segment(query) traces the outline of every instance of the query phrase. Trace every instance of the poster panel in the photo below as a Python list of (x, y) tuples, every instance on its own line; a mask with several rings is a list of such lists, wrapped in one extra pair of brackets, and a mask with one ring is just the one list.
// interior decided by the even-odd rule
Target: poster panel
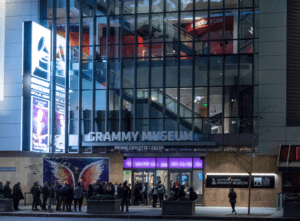
[(49, 151), (49, 101), (44, 99), (32, 96), (31, 101), (31, 133), (31, 151), (41, 152), (45, 152), (48, 153)]
[(110, 158), (58, 158), (60, 159), (54, 158), (45, 158), (43, 164), (43, 182), (47, 181), (48, 183), (52, 183), (54, 180), (61, 184), (63, 184), (66, 180), (73, 188), (79, 180), (82, 180), (83, 185), (86, 190), (88, 189), (88, 185), (98, 181), (105, 181), (109, 182), (109, 176)]

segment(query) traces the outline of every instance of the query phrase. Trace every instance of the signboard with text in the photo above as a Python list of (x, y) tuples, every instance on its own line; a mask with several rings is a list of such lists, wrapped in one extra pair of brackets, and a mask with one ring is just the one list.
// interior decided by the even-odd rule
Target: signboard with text
[[(246, 176), (240, 176), (236, 175), (232, 176), (228, 175), (207, 175), (206, 182), (206, 187), (211, 188), (248, 188), (249, 186), (249, 176), (245, 175)], [(251, 188), (275, 188), (275, 177), (271, 175), (269, 176), (262, 176), (254, 175), (256, 176), (252, 176), (251, 184)]]

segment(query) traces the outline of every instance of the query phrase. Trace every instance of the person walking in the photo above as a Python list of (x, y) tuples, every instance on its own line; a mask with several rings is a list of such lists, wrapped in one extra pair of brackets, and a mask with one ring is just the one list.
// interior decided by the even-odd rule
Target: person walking
[(18, 182), (18, 183), (14, 185), (13, 190), (13, 207), (15, 211), (21, 210), (17, 207), (19, 206), (19, 201), (22, 199), (24, 199), (23, 193), (22, 193), (20, 185), (20, 182)]
[(41, 192), (42, 192), (43, 196), (42, 210), (46, 210), (46, 206), (48, 195), (48, 190), (49, 192), (48, 188), (48, 184), (45, 180), (44, 185)]
[(78, 202), (79, 208), (79, 212), (82, 212), (81, 209), (82, 202), (83, 188), (80, 184), (81, 183), (78, 183), (74, 190), (74, 210), (76, 213), (76, 207)]
[(38, 182), (34, 182), (34, 184), (32, 188), (31, 189), (31, 194), (33, 195), (32, 210), (38, 210), (38, 208), (37, 207), (40, 202), (40, 188), (38, 184)]
[(232, 213), (235, 213), (235, 215), (237, 214), (235, 210), (235, 207), (237, 195), (233, 188), (231, 188), (229, 194), (228, 193), (229, 201), (231, 204), (232, 209)]
[(131, 194), (130, 195), (131, 191), (130, 189), (127, 185), (127, 182), (125, 182), (124, 181), (123, 186), (121, 190), (122, 201), (121, 204), (121, 212), (123, 212), (124, 208), (124, 204), (126, 204), (126, 212), (129, 212), (129, 198)]
[(9, 185), (10, 185), (10, 181), (6, 181), (6, 183), (3, 188), (3, 192), (4, 198), (12, 198), (12, 191)]
[(157, 187), (159, 199), (160, 201), (160, 207), (162, 207), (163, 197), (165, 193), (165, 187), (161, 182), (160, 180), (159, 180), (156, 187)]
[(73, 201), (74, 193), (72, 192), (74, 192), (72, 187), (69, 185), (67, 185), (66, 194), (66, 210), (69, 212), (73, 211), (71, 210), (71, 206)]

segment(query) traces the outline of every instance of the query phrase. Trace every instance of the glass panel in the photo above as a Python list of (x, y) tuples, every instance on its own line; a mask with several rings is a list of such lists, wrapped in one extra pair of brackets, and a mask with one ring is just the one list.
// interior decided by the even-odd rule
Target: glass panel
[[(95, 4), (93, 0), (91, 4), (91, 2), (81, 1), (82, 4), (81, 5), (82, 10), (83, 8), (82, 13), (83, 11), (83, 16), (90, 17), (94, 16), (94, 4)], [(66, 2), (65, 0), (64, 2)]]
[(162, 87), (163, 85), (163, 60), (151, 60), (151, 87)]
[(227, 39), (237, 39), (238, 37), (238, 10), (230, 10), (225, 12), (225, 29), (224, 38)]
[(253, 132), (253, 119), (249, 118), (240, 118), (239, 131), (240, 134), (252, 134)]
[(208, 9), (208, 0), (198, 0), (197, 2), (196, 0), (195, 6), (195, 10), (204, 10)]
[(120, 88), (120, 80), (121, 64), (120, 60), (116, 59), (117, 60), (109, 60), (109, 88)]
[(148, 89), (138, 89), (137, 92), (137, 110), (140, 110), (136, 113), (136, 117), (139, 118), (148, 118), (149, 114), (149, 108), (148, 99), (149, 93)]
[(120, 16), (110, 16), (110, 25), (109, 38), (108, 40), (109, 44), (120, 44), (120, 39), (121, 23)]
[(240, 0), (240, 7), (253, 7), (253, 0)]
[(240, 40), (240, 53), (245, 53), (250, 54), (248, 53), (252, 54), (253, 52), (253, 40)]
[[(180, 44), (179, 42), (180, 48), (180, 56), (189, 56), (193, 55), (193, 42), (181, 42)], [(182, 59), (186, 59), (186, 58), (180, 58)], [(188, 58), (187, 59), (191, 59), (192, 58)]]
[(132, 175), (132, 171), (130, 170), (123, 170), (123, 178), (122, 182), (123, 184), (126, 180), (128, 184), (130, 184), (133, 182), (131, 181)]
[[(193, 183), (194, 191), (198, 194), (203, 194), (203, 171), (201, 170), (194, 170), (193, 173)], [(199, 196), (198, 197), (199, 199)]]
[[(163, 120), (161, 119), (151, 119), (150, 122), (150, 131), (163, 131)], [(151, 113), (152, 115), (152, 112)]]
[(179, 172), (171, 172), (170, 170), (170, 193), (169, 191), (170, 197), (174, 197), (178, 195), (178, 192), (181, 184), (180, 181), (180, 176)]
[(240, 58), (240, 85), (252, 85), (252, 77), (253, 73), (252, 69), (253, 57), (252, 55), (241, 55)]
[(178, 13), (168, 13), (167, 12), (165, 21), (166, 29), (166, 42), (169, 42), (178, 41)]
[(195, 88), (195, 93), (194, 104), (195, 102), (194, 107), (195, 117), (207, 117), (207, 89), (206, 87), (203, 87), (199, 88)]
[(89, 62), (85, 61), (86, 62), (82, 62), (82, 74), (81, 72), (82, 78), (82, 89), (91, 89), (92, 87), (93, 71), (93, 62)]
[(231, 87), (225, 87), (224, 104), (224, 116), (227, 117), (237, 117), (238, 115), (238, 99), (237, 86), (233, 86)]
[(137, 12), (140, 13), (149, 13), (149, 5), (150, 7), (149, 2), (149, 0), (145, 0), (141, 1), (138, 1), (138, 5)]
[(218, 1), (214, 0), (210, 0), (210, 8), (212, 9), (216, 9), (223, 8), (223, 0), (216, 0)]
[[(161, 89), (156, 88), (158, 89), (151, 89), (151, 103), (152, 101), (151, 110), (151, 118), (162, 118), (163, 116), (163, 99), (164, 95), (162, 87)], [(153, 128), (160, 126), (156, 124), (157, 125)], [(153, 130), (156, 131), (160, 131), (158, 130)]]
[(96, 67), (95, 71), (96, 71), (95, 75), (96, 79), (96, 89), (105, 89), (106, 87), (106, 78), (107, 66), (107, 62), (97, 61), (96, 63)]
[(147, 14), (145, 15), (138, 15), (137, 18), (137, 32), (139, 37), (138, 38), (140, 39), (139, 42), (142, 41), (143, 43), (143, 39), (145, 39), (144, 41), (145, 44), (145, 40), (146, 40), (147, 43), (149, 41), (147, 40), (146, 39), (150, 38), (149, 37), (149, 15)]
[(182, 14), (181, 12), (180, 27), (181, 25), (180, 36), (180, 40), (183, 41), (193, 41), (193, 14), (190, 12), (183, 12)]
[(177, 114), (177, 105), (178, 101), (177, 99), (178, 95), (177, 93), (178, 89), (176, 88), (166, 88), (165, 103), (167, 111), (166, 115), (171, 117), (175, 117)]
[(238, 128), (238, 119), (236, 118), (224, 118), (224, 134), (237, 134)]
[[(178, 130), (177, 118), (171, 118), (169, 119), (165, 119), (165, 130), (168, 131), (174, 131)], [(168, 117), (167, 115), (170, 113), (166, 113), (166, 117)]]
[(207, 74), (208, 72), (207, 67), (208, 69), (207, 62), (208, 64), (207, 59), (208, 61), (207, 57), (195, 57), (195, 86), (207, 86)]
[(123, 13), (124, 14), (134, 14), (135, 12), (135, 0), (126, 0), (125, 2), (124, 0)]
[[(66, 16), (66, 1), (58, 0), (56, 0), (56, 18), (65, 18)], [(51, 1), (51, 4), (53, 0), (49, 1), (49, 4)], [(72, 3), (72, 0), (71, 1)]]
[[(134, 37), (135, 29), (135, 16), (128, 15), (123, 17), (123, 30), (122, 36), (123, 34), (122, 44), (134, 44), (135, 42), (135, 35)], [(139, 29), (139, 26), (138, 27)]]
[(191, 187), (191, 173), (189, 172), (182, 172), (181, 175), (181, 183), (184, 187), (184, 190), (186, 194), (186, 198), (188, 198), (189, 190), (190, 185)]
[(239, 33), (240, 39), (247, 38), (253, 38), (253, 10), (251, 9), (243, 9), (245, 10), (240, 10), (240, 16), (239, 29)]
[(164, 27), (163, 22), (163, 14), (153, 14), (152, 17), (151, 21), (152, 23), (152, 30), (151, 37), (152, 35), (151, 41), (154, 42), (163, 42), (163, 31)]
[(110, 14), (112, 15), (116, 15), (121, 14), (121, 0), (111, 0), (109, 1), (110, 7)]
[(103, 0), (97, 0), (97, 4), (96, 13), (97, 16), (102, 16), (107, 14), (107, 2), (109, 1)]
[(180, 88), (180, 117), (189, 118), (193, 117), (192, 116), (192, 105), (193, 101), (192, 96), (192, 88)]
[[(180, 0), (180, 5), (181, 11), (192, 11), (193, 9), (193, 0)], [(197, 3), (197, 0), (196, 1)]]
[(241, 86), (240, 89), (240, 109), (240, 117), (252, 117), (253, 115), (253, 87), (251, 86)]
[(123, 70), (122, 83), (122, 87), (125, 88), (134, 88), (134, 69), (135, 63), (133, 59), (127, 59), (122, 61)]
[(210, 39), (213, 40), (219, 39), (223, 39), (223, 26), (224, 20), (223, 15), (223, 11), (211, 11), (210, 14)]
[[(207, 40), (208, 38), (208, 34), (209, 30), (208, 25), (208, 15), (207, 11), (196, 11), (195, 14), (195, 35), (197, 36), (196, 40)], [(191, 24), (190, 31), (193, 27)]]
[[(69, 45), (72, 46), (79, 46), (79, 18), (73, 18), (71, 19), (70, 20), (69, 37)], [(79, 56), (79, 50), (78, 52), (78, 58)]]
[(151, 57), (162, 57), (163, 55), (163, 44), (159, 43), (153, 43), (151, 46)]
[(109, 118), (112, 119), (117, 119), (119, 118), (120, 104), (120, 99), (119, 94), (120, 96), (120, 90), (109, 90)]
[(167, 0), (166, 3), (166, 11), (178, 11), (178, 0)]
[(166, 70), (166, 77), (165, 81), (166, 83), (166, 87), (176, 87), (178, 84), (178, 60), (177, 58), (173, 58), (169, 57), (171, 58), (166, 58), (166, 67), (165, 72)]
[(91, 118), (92, 104), (92, 98), (93, 100), (92, 91), (90, 90), (83, 90), (82, 93), (82, 112), (83, 110), (82, 118), (84, 119)]
[(213, 86), (220, 86), (222, 85), (223, 73), (223, 61), (222, 56), (211, 56), (210, 59), (210, 85)]
[(149, 59), (139, 59), (137, 62), (137, 88), (147, 88), (148, 86), (149, 66)]
[(235, 55), (231, 56), (227, 56), (229, 55), (225, 56), (225, 71), (224, 69), (225, 75), (225, 85), (237, 85), (238, 83), (238, 56)]
[(209, 116), (211, 117), (215, 117), (222, 116), (222, 87), (210, 87), (209, 92)]
[(97, 17), (96, 20), (96, 45), (104, 45), (105, 47), (106, 43), (106, 39), (107, 25), (107, 18), (105, 17)]
[(191, 87), (192, 85), (193, 67), (193, 62), (192, 57), (181, 57), (180, 62), (180, 87)]
[(238, 8), (238, 0), (225, 0), (225, 8)]
[(222, 118), (211, 118), (210, 121), (210, 133), (213, 134), (222, 134)]
[(160, 0), (152, 0), (154, 1), (150, 1), (152, 2), (151, 9), (152, 12), (163, 12), (163, 5), (164, 1)]

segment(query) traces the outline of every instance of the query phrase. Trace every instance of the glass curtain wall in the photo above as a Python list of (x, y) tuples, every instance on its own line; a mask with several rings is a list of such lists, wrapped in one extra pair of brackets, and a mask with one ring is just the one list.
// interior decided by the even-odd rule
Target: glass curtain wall
[[(257, 35), (255, 26), (258, 12), (256, 0), (155, 0), (151, 1), (99, 0), (90, 1), (84, 0), (46, 0), (41, 5), (41, 23), (57, 33), (52, 39), (52, 45), (55, 49), (52, 64), (64, 59), (65, 81), (53, 79), (60, 82), (59, 86), (55, 85), (54, 90), (62, 92), (59, 96), (65, 96), (65, 105), (55, 104), (55, 111), (62, 110), (54, 116), (57, 125), (62, 125), (65, 121), (66, 143), (67, 151), (92, 152), (91, 148), (81, 148), (84, 144), (84, 136), (91, 131), (99, 132), (138, 131), (156, 131), (169, 130), (192, 131), (196, 134), (205, 134), (225, 137), (226, 135), (253, 134), (254, 104), (254, 40)], [(60, 70), (56, 64), (53, 69), (58, 77)], [(65, 42), (58, 46), (57, 41)]]

